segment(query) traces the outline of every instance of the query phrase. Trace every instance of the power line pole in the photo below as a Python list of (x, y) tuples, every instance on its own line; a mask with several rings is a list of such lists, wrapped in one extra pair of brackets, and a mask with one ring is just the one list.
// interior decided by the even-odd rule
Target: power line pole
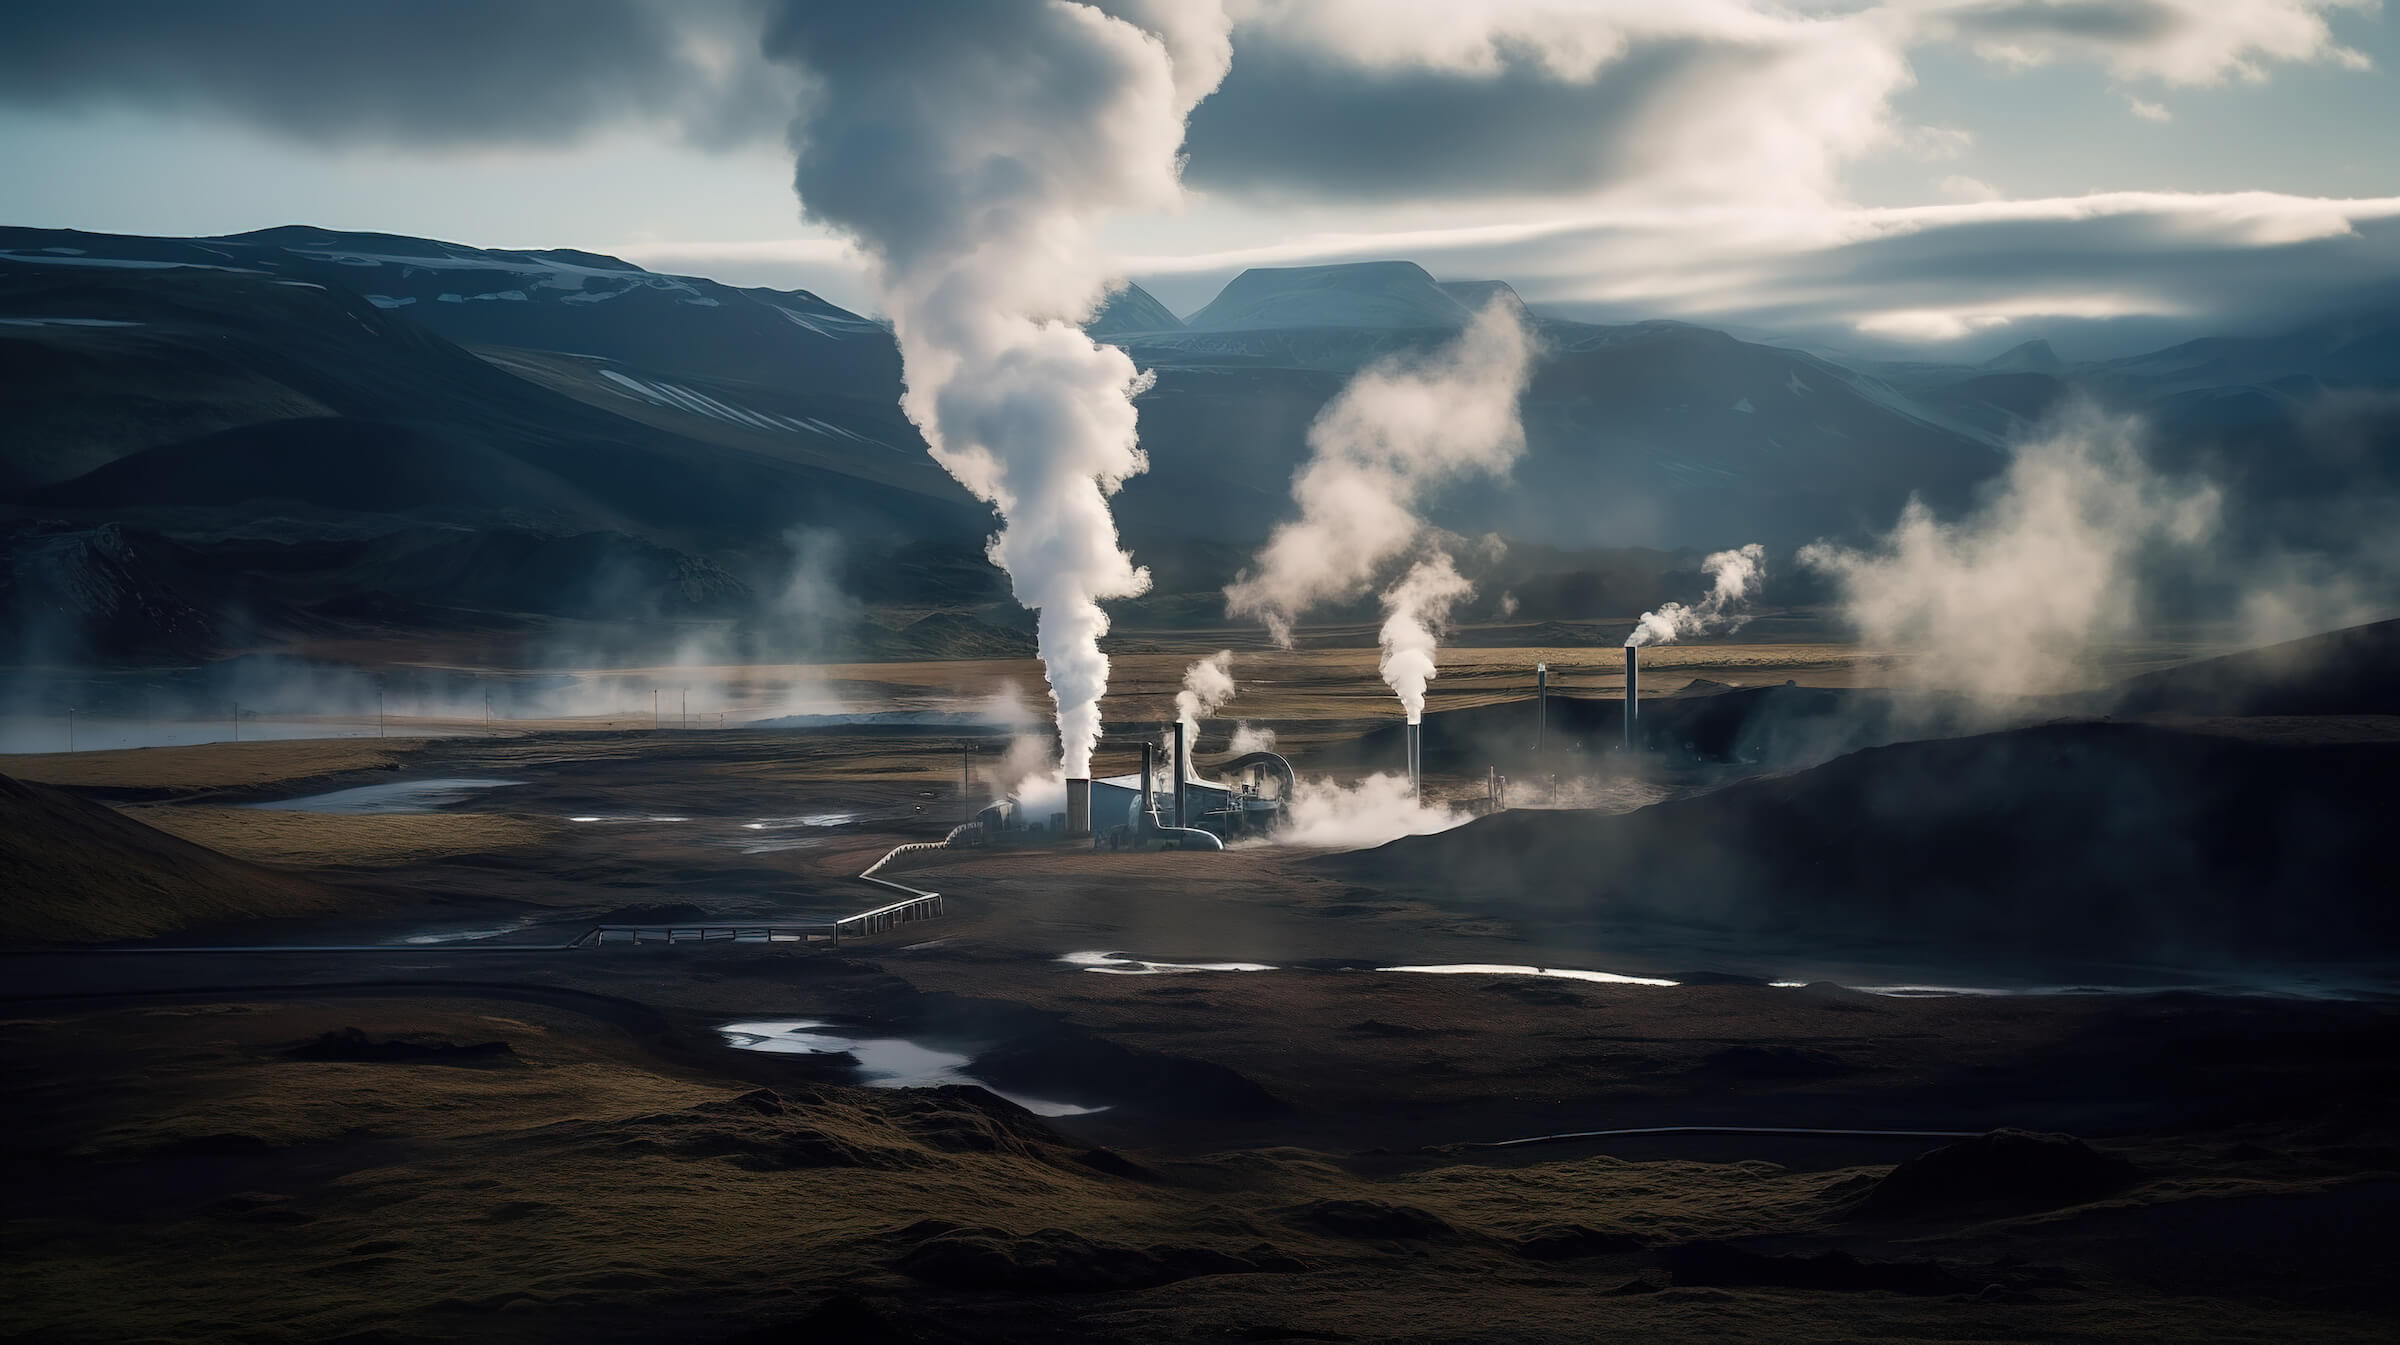
[(975, 749), (972, 743), (961, 741), (961, 825), (973, 822), (972, 807), (970, 757)]

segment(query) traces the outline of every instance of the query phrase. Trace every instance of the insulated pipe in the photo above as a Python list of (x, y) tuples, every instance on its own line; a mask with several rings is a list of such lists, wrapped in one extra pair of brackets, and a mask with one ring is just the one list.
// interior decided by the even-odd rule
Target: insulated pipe
[(1631, 751), (1636, 747), (1637, 735), (1639, 680), (1639, 659), (1638, 646), (1628, 644), (1624, 649), (1625, 665), (1625, 679), (1623, 713), (1623, 733), (1625, 750)]
[(1091, 781), (1087, 778), (1072, 778), (1065, 781), (1066, 793), (1066, 835), (1070, 838), (1085, 838), (1091, 835), (1090, 807)]
[(1174, 825), (1179, 829), (1188, 829), (1187, 805), (1185, 781), (1189, 773), (1187, 754), (1188, 749), (1185, 727), (1179, 718), (1174, 727), (1173, 746), (1173, 799)]

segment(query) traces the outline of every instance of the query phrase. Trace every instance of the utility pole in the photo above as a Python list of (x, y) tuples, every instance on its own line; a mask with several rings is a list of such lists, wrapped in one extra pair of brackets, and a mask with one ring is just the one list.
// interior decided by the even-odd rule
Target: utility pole
[(491, 696), (487, 687), (483, 692), (484, 712), (484, 726), (487, 736), (491, 733)]
[(975, 748), (970, 742), (961, 741), (961, 791), (962, 825), (973, 821), (971, 787), (970, 758)]

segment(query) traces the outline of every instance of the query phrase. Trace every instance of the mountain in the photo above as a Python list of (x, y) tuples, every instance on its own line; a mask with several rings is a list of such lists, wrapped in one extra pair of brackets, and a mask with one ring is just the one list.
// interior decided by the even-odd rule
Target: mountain
[(2020, 344), (1983, 363), (1980, 368), (1997, 372), (2022, 372), (2055, 374), (2065, 367), (2047, 340), (2035, 339)]
[[(779, 592), (796, 527), (837, 540), (845, 591), (881, 603), (984, 620), (1004, 594), (981, 550), (993, 516), (941, 471), (900, 409), (900, 361), (889, 329), (804, 292), (740, 289), (580, 251), (482, 249), (449, 242), (291, 226), (222, 238), (175, 239), (0, 228), (0, 525), (36, 572), (76, 535), (112, 597), (89, 611), (148, 613), (97, 642), (121, 647), (136, 627), (162, 652), (280, 622), (507, 620), (587, 610), (590, 595), (512, 584), (474, 586), (475, 612), (453, 612), (421, 586), (370, 590), (378, 539), (444, 539), (429, 556), (522, 557), (526, 574), (561, 576), (586, 563), (625, 577), (626, 612), (702, 614)], [(1438, 346), (1485, 303), (1512, 303), (1538, 331), (1543, 353), (1524, 404), (1528, 449), (1505, 481), (1466, 482), (1431, 503), (1432, 521), (1462, 535), (1500, 534), (1556, 571), (1509, 573), (1527, 619), (1589, 619), (1636, 587), (1600, 576), (1594, 548), (1708, 549), (1754, 539), (1778, 547), (1884, 528), (1912, 495), (1951, 511), (2001, 467), (2007, 443), (2078, 390), (2152, 409), (2177, 451), (2207, 455), (2228, 482), (2300, 519), (2351, 472), (2324, 444), (2321, 396), (2345, 378), (2391, 377), (2391, 325), (2360, 321), (2265, 341), (2195, 343), (2134, 361), (2065, 366), (2036, 342), (1988, 366), (1860, 365), (1671, 321), (1598, 326), (1531, 313), (1503, 281), (1438, 281), (1415, 263), (1394, 261), (1244, 271), (1186, 323), (1135, 284), (1114, 292), (1089, 325), (1155, 376), (1138, 403), (1150, 471), (1129, 481), (1114, 504), (1123, 537), (1162, 577), (1120, 624), (1215, 619), (1221, 586), (1281, 519), (1312, 421), (1363, 363)], [(2400, 480), (2387, 411), (2361, 408), (2353, 438)]]
[(1187, 318), (1184, 327), (1192, 332), (1241, 332), (1304, 328), (1453, 330), (1465, 324), (1471, 309), (1443, 289), (1422, 267), (1406, 261), (1380, 261), (1297, 268), (1254, 268), (1240, 273), (1207, 305)]
[(882, 326), (804, 292), (738, 289), (700, 278), (658, 274), (612, 257), (569, 250), (511, 251), (391, 235), (335, 231), (294, 225), (223, 237), (184, 239), (91, 234), (70, 230), (0, 228), (0, 264), (118, 272), (178, 267), (249, 273), (327, 286), (358, 295), (379, 309), (404, 312), (416, 323), (460, 345), (522, 347), (605, 357), (666, 374), (749, 381), (835, 392), (897, 382), (898, 356)]
[(1166, 306), (1138, 285), (1127, 282), (1111, 293), (1102, 307), (1084, 327), (1095, 338), (1110, 338), (1135, 333), (1170, 332), (1183, 330), (1183, 324)]

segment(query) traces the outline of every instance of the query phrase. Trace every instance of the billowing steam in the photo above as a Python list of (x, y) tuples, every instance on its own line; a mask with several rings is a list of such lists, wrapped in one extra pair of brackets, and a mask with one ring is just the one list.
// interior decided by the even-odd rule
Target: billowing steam
[(1191, 665), (1187, 670), (1175, 701), (1178, 717), (1184, 729), (1187, 748), (1196, 751), (1199, 738), (1199, 721), (1212, 716), (1235, 695), (1236, 685), (1230, 673), (1232, 650), (1222, 650)]
[(1435, 485), (1470, 472), (1505, 473), (1525, 446), (1518, 402), (1530, 374), (1535, 345), (1513, 306), (1496, 300), (1481, 310), (1457, 340), (1425, 357), (1388, 359), (1360, 371), (1309, 428), (1310, 459), (1294, 478), (1292, 492), (1302, 516), (1279, 526), (1255, 560), (1227, 589), (1229, 615), (1258, 617), (1280, 646), (1291, 647), (1293, 625), (1302, 613), (1321, 603), (1353, 600), (1367, 591), (1382, 571), (1417, 540), (1425, 527), (1416, 511), (1422, 494)]
[(1996, 698), (2067, 689), (2089, 679), (2101, 650), (2139, 634), (2147, 602), (2142, 561), (2165, 552), (2185, 571), (2218, 526), (2221, 495), (2212, 484), (2168, 479), (2143, 459), (2141, 422), (2083, 407), (2068, 412), (2046, 436), (2020, 446), (1997, 490), (1976, 512), (1955, 522), (1943, 522), (1912, 500), (1890, 533), (1865, 551), (1821, 542), (1801, 550), (1800, 561), (1830, 575), (1840, 588), (1843, 613), (1869, 646), (1911, 653), (1911, 675), (1925, 685)]
[(1222, 80), (1231, 54), (1222, 6), (1205, 1), (1123, 0), (1104, 8), (1052, 0), (844, 5), (788, 0), (773, 12), (764, 43), (769, 57), (802, 65), (810, 77), (796, 139), (795, 184), (806, 211), (854, 241), (899, 341), (907, 384), (902, 403), (939, 463), (1004, 519), (988, 550), (1023, 605), (1037, 613), (1037, 643), (1055, 702), (1064, 772), (1087, 777), (1110, 667), (1098, 644), (1109, 623), (1100, 602), (1145, 592), (1149, 577), (1120, 546), (1108, 498), (1144, 468), (1132, 399), (1146, 382), (1123, 351), (1094, 343), (1077, 325), (1101, 302), (1111, 277), (1093, 230), (1110, 211), (1173, 209), (1181, 200), (1179, 152), (1188, 112)]
[(1437, 552), (1414, 566), (1403, 579), (1381, 596), (1387, 616), (1379, 635), (1381, 651), (1378, 670), (1401, 702), (1411, 725), (1422, 720), (1427, 683), (1436, 676), (1435, 654), (1453, 604), (1472, 594), (1472, 586), (1457, 573), (1447, 553)]
[(1712, 553), (1703, 561), (1702, 570), (1712, 581), (1710, 593), (1694, 606), (1668, 601), (1656, 610), (1644, 614), (1625, 641), (1626, 648), (1665, 643), (1717, 630), (1734, 631), (1748, 622), (1750, 614), (1742, 608), (1764, 576), (1765, 551), (1762, 545), (1753, 542), (1736, 549)]
[(1395, 774), (1375, 774), (1346, 785), (1323, 779), (1301, 779), (1292, 799), (1288, 826), (1277, 834), (1275, 843), (1349, 850), (1380, 845), (1404, 836), (1430, 834), (1450, 829), (1471, 820), (1468, 813), (1437, 804), (1428, 805), (1419, 800), (1406, 776)]
[(1276, 732), (1270, 727), (1254, 725), (1246, 721), (1238, 721), (1228, 750), (1237, 756), (1275, 749), (1277, 740)]

